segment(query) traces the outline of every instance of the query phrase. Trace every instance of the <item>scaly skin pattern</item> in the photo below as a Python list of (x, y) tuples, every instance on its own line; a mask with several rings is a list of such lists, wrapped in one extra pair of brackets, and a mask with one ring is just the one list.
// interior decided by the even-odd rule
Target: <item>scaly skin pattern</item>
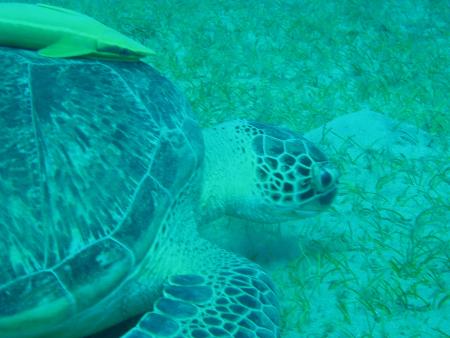
[(198, 236), (197, 222), (216, 218), (223, 213), (263, 222), (296, 219), (322, 211), (330, 204), (336, 192), (337, 174), (324, 155), (311, 143), (291, 131), (259, 123), (239, 120), (223, 124), (205, 131), (204, 138), (184, 97), (168, 80), (147, 64), (44, 58), (33, 52), (0, 47), (0, 70), (3, 86), (0, 92), (0, 169), (0, 260), (0, 338), (43, 337), (63, 337), (78, 338), (103, 330), (139, 314), (140, 319), (124, 337), (207, 337), (217, 335), (244, 337), (275, 337), (279, 335), (279, 310), (275, 287), (266, 273), (255, 263), (220, 248)]

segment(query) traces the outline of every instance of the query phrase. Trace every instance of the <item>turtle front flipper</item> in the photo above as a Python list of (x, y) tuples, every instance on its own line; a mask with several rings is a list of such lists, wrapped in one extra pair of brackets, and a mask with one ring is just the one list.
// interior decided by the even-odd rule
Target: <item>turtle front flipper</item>
[(216, 336), (229, 337), (263, 337), (270, 338), (279, 336), (279, 307), (273, 284), (267, 275), (259, 266), (244, 259), (223, 251), (215, 270), (196, 274), (176, 275), (169, 277), (163, 288), (163, 296), (156, 301), (153, 310), (145, 314), (133, 329), (122, 337), (126, 338), (173, 337), (212, 337)]

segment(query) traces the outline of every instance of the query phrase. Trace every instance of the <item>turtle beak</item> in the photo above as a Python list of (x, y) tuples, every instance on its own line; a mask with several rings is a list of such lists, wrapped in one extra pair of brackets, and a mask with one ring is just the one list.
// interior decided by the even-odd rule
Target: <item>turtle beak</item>
[(328, 206), (332, 203), (337, 194), (337, 189), (336, 187), (323, 194), (318, 198), (318, 200), (321, 206), (327, 207)]

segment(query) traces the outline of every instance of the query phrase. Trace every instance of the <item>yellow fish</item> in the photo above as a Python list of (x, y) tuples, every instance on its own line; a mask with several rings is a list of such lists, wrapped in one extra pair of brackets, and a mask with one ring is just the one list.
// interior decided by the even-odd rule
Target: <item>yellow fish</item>
[(43, 4), (5, 3), (0, 3), (0, 45), (19, 48), (38, 50), (38, 53), (44, 56), (61, 58), (85, 56), (119, 60), (138, 60), (143, 57), (154, 54), (152, 50), (88, 16), (77, 12), (62, 8)]

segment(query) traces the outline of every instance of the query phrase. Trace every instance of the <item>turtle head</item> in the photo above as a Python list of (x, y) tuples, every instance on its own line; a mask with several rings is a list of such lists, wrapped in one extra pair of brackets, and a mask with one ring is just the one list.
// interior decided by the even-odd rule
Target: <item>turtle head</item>
[(265, 124), (240, 120), (222, 124), (205, 132), (206, 161), (205, 166), (205, 183), (206, 199), (215, 201), (214, 205), (218, 206), (227, 214), (265, 223), (272, 223), (299, 219), (315, 215), (329, 207), (337, 193), (338, 175), (337, 171), (322, 152), (310, 141), (291, 131)]

